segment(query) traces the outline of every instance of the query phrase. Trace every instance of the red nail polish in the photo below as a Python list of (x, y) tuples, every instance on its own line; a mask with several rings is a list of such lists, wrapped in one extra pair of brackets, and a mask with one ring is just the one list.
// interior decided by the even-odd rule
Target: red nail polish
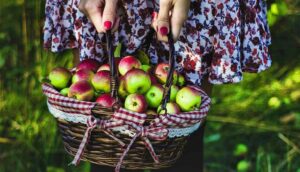
[(104, 28), (107, 30), (111, 29), (112, 25), (112, 22), (109, 21), (105, 21), (104, 24)]
[(152, 15), (152, 19), (156, 18), (157, 14), (157, 12), (153, 12)]
[(168, 34), (168, 28), (166, 27), (161, 27), (160, 30), (161, 35), (163, 35), (163, 36)]

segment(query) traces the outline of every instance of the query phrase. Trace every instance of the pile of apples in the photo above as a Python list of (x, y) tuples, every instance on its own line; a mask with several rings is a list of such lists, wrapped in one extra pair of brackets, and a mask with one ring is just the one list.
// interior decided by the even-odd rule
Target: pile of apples
[[(166, 84), (168, 72), (170, 67), (168, 63), (161, 63), (151, 67), (148, 60), (137, 58), (133, 56), (127, 56), (122, 58), (115, 58), (115, 62), (119, 73), (119, 81), (118, 96), (122, 100), (124, 108), (135, 112), (151, 114), (165, 114), (165, 110), (162, 110), (161, 105), (163, 100), (164, 86)], [(63, 67), (58, 67), (52, 70), (49, 75), (48, 78), (50, 82), (62, 95), (74, 98), (83, 101), (95, 101), (99, 104), (105, 107), (112, 107), (116, 100), (109, 95), (111, 90), (110, 85), (110, 68), (109, 64), (104, 64), (102, 65), (97, 61), (93, 59), (87, 59), (82, 61), (78, 64), (73, 72)], [(171, 87), (170, 100), (166, 106), (167, 113), (172, 114), (179, 114), (181, 111), (186, 112), (198, 109), (201, 103), (201, 97), (199, 93), (191, 87), (185, 86), (185, 77), (174, 70), (173, 79), (173, 84)]]

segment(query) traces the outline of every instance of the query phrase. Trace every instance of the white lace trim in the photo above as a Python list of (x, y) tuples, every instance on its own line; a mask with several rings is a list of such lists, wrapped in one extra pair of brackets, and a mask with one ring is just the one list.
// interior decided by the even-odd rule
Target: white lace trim
[[(61, 111), (57, 109), (52, 106), (47, 102), (48, 108), (51, 114), (56, 118), (62, 119), (67, 121), (75, 123), (79, 123), (86, 124), (86, 122), (88, 118), (89, 117), (85, 115), (72, 113), (72, 114)], [(169, 134), (168, 132), (168, 137), (171, 138), (178, 137), (187, 136), (194, 132), (195, 131), (200, 127), (200, 123), (198, 123), (190, 127), (184, 128), (168, 128)], [(126, 126), (121, 126), (123, 127), (118, 127), (111, 129), (113, 130), (129, 136), (132, 137), (136, 134), (133, 131), (129, 130), (128, 130)]]

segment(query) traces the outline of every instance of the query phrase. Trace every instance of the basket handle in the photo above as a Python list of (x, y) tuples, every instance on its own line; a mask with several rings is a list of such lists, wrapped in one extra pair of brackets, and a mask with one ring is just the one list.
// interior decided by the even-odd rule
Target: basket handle
[(165, 87), (163, 96), (162, 109), (166, 111), (164, 112), (167, 113), (166, 106), (170, 99), (171, 87), (173, 82), (173, 78), (175, 67), (175, 58), (174, 53), (175, 49), (174, 46), (174, 42), (172, 34), (172, 32), (171, 27), (168, 36), (169, 54), (169, 66), (170, 66)]
[[(168, 35), (169, 53), (169, 64), (170, 68), (167, 77), (167, 79), (164, 91), (162, 106), (162, 110), (166, 110), (166, 104), (169, 102), (170, 98), (171, 87), (173, 82), (173, 76), (175, 68), (174, 46), (174, 42), (171, 30), (170, 28), (170, 31)], [(112, 97), (117, 99), (118, 101), (118, 88), (119, 84), (118, 81), (118, 72), (115, 70), (117, 69), (115, 65), (113, 53), (111, 30), (107, 30), (106, 33), (106, 38), (107, 48), (109, 60), (110, 71), (111, 81), (110, 85), (111, 89), (111, 91), (110, 93)]]
[(112, 42), (111, 30), (107, 30), (105, 36), (106, 34), (107, 51), (107, 53), (109, 58), (110, 74), (111, 80), (110, 84), (111, 92), (110, 91), (111, 97), (112, 97), (118, 100), (118, 71), (116, 71), (117, 68), (114, 61), (113, 51)]

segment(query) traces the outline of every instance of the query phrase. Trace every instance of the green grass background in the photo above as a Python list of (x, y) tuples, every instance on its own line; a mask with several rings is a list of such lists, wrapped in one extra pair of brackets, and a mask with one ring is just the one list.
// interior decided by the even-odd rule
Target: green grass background
[[(268, 5), (269, 10), (268, 17), (272, 35), (272, 45), (269, 49), (273, 59), (273, 66), (265, 72), (258, 74), (246, 74), (242, 83), (215, 86), (213, 90), (213, 104), (207, 120), (208, 121), (205, 136), (205, 167), (208, 172), (227, 172), (240, 171), (245, 167), (245, 171), (268, 172), (300, 172), (300, 64), (300, 38), (299, 34), (300, 22), (299, 10), (300, 2), (296, 0), (269, 0)], [(72, 67), (72, 53), (67, 51), (59, 54), (44, 51), (41, 44), (44, 6), (44, 0), (12, 0), (8, 1), (0, 0), (0, 172), (82, 172), (89, 171), (90, 164), (82, 162), (79, 167), (67, 166), (71, 159), (64, 151), (55, 120), (47, 110), (45, 98), (42, 94), (40, 81), (55, 66)]]

